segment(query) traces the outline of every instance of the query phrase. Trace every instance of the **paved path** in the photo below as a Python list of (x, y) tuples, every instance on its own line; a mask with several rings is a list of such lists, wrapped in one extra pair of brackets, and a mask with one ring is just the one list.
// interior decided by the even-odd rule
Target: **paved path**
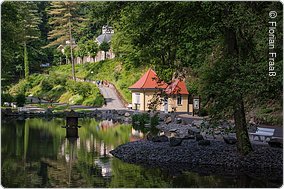
[(108, 110), (114, 109), (118, 110), (119, 109), (126, 109), (126, 108), (123, 102), (120, 98), (116, 91), (115, 87), (111, 84), (110, 84), (107, 86), (103, 85), (99, 85), (95, 82), (97, 81), (88, 80), (84, 80), (79, 78), (76, 78), (76, 81), (83, 82), (88, 82), (94, 84), (98, 86), (101, 93), (104, 97), (106, 101), (106, 105), (105, 105), (101, 108), (97, 108), (100, 109), (110, 109)]
[(109, 85), (109, 87), (103, 86), (99, 86), (99, 89), (101, 93), (104, 97), (106, 101), (106, 105), (103, 106), (102, 109), (125, 109), (125, 107), (122, 101), (121, 101), (114, 88), (112, 85)]

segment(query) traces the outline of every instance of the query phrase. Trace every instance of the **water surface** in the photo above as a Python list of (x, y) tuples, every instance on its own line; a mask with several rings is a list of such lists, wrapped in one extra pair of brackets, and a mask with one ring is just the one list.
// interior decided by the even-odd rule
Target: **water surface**
[(278, 187), (280, 184), (276, 182), (272, 182), (262, 178), (252, 178), (246, 175), (238, 175), (229, 177), (209, 175), (201, 175), (191, 172), (184, 172), (179, 174), (164, 170), (141, 167), (142, 166), (125, 163), (111, 156), (109, 152), (117, 146), (126, 142), (136, 140), (143, 137), (143, 133), (135, 130), (129, 125), (114, 124), (108, 121), (103, 121), (99, 122), (94, 119), (79, 119), (79, 125), (82, 126), (79, 130), (79, 138), (70, 140), (65, 137), (65, 129), (60, 127), (66, 124), (64, 119), (53, 119), (49, 120), (34, 118), (35, 119), (17, 120), (2, 120), (1, 133), (1, 182), (4, 187), (128, 187), (132, 188), (137, 187), (237, 187)]

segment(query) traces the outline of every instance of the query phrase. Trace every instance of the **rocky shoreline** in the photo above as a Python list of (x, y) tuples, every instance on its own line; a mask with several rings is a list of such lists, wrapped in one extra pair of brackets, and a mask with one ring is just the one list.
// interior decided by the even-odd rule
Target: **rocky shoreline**
[[(77, 112), (77, 116), (80, 118), (84, 118), (86, 117), (106, 120), (111, 119), (116, 122), (131, 122), (131, 116), (134, 112), (127, 110), (98, 110), (98, 109), (93, 111), (87, 112)], [(1, 109), (1, 114), (2, 118), (8, 118), (6, 119), (15, 118), (19, 119), (32, 118), (41, 118), (48, 117), (52, 118), (54, 117), (61, 118), (65, 118), (69, 111), (57, 112), (53, 112), (52, 109), (48, 109), (43, 112), (36, 112), (20, 111), (16, 111), (9, 109)]]
[(197, 140), (196, 133), (194, 137), (187, 137), (189, 133), (188, 130), (192, 128), (195, 132), (196, 128), (189, 124), (181, 124), (171, 123), (169, 124), (161, 124), (156, 127), (164, 134), (174, 133), (176, 138), (180, 140), (179, 145), (172, 145), (173, 137), (168, 138), (164, 136), (161, 138), (152, 138), (147, 140), (143, 140), (127, 143), (119, 146), (115, 149), (111, 151), (111, 154), (117, 158), (129, 163), (140, 164), (144, 166), (157, 167), (164, 169), (171, 169), (175, 172), (178, 171), (189, 170), (205, 174), (219, 174), (230, 175), (241, 174), (245, 173), (254, 176), (260, 176), (265, 177), (269, 176), (273, 179), (282, 179), (283, 171), (283, 148), (273, 148), (266, 145), (257, 145), (253, 144), (254, 151), (248, 155), (243, 157), (237, 151), (237, 146), (234, 144), (226, 144), (222, 138), (212, 140), (211, 136), (205, 136), (205, 140)]
[(151, 167), (156, 167), (164, 169), (171, 169), (174, 171), (182, 171), (187, 170), (194, 171), (199, 173), (224, 175), (247, 174), (254, 176), (268, 177), (269, 175), (273, 179), (282, 179), (283, 171), (283, 150), (279, 148), (272, 148), (268, 146), (258, 145), (253, 145), (254, 151), (248, 155), (244, 157), (238, 154), (236, 145), (229, 145), (222, 141), (211, 140), (209, 145), (200, 145), (199, 142), (193, 139), (186, 139), (188, 140), (183, 140), (179, 146), (171, 146), (169, 141), (163, 142), (154, 142), (146, 140), (142, 140), (128, 143), (119, 146), (110, 152), (115, 157), (129, 163), (138, 164)]

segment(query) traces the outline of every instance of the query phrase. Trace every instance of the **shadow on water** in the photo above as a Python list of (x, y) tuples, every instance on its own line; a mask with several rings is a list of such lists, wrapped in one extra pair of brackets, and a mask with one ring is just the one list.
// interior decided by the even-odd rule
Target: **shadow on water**
[(110, 120), (104, 120), (99, 122), (94, 119), (79, 119), (79, 125), (82, 126), (79, 130), (79, 138), (71, 139), (67, 139), (65, 129), (60, 127), (65, 124), (65, 119), (53, 119), (49, 120), (41, 119), (27, 119), (25, 120), (16, 120), (2, 121), (1, 138), (1, 168), (1, 177), (2, 185), (6, 187), (132, 187), (228, 187), (277, 187), (281, 185), (278, 181), (273, 183), (261, 178), (253, 178), (246, 175), (217, 176), (211, 175), (202, 175), (195, 173), (186, 171), (180, 172), (170, 169), (149, 168), (126, 163), (112, 157), (109, 152), (119, 145), (130, 141), (137, 140), (145, 137), (145, 131), (135, 129), (130, 125), (123, 125), (115, 123)]

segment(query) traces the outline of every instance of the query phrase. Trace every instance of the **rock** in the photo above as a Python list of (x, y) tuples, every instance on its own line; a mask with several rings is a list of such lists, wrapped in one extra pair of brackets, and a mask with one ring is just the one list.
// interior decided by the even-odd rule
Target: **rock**
[(173, 146), (171, 147), (175, 146), (179, 146), (182, 142), (182, 138), (178, 138), (173, 137), (169, 138), (170, 146)]
[(184, 119), (182, 119), (182, 123), (180, 124), (184, 125), (188, 125), (189, 123)]
[(176, 129), (170, 129), (169, 132), (176, 132), (178, 130)]
[(193, 130), (189, 129), (188, 130), (188, 135), (190, 136), (194, 136), (195, 134), (195, 132)]
[(196, 141), (204, 140), (204, 137), (201, 135), (200, 134), (196, 134), (195, 139), (196, 137)]
[(221, 134), (221, 131), (217, 130), (219, 131), (214, 131), (214, 134), (218, 135)]
[(160, 136), (154, 136), (152, 139), (153, 142), (167, 142), (168, 141), (168, 137), (164, 135)]
[(161, 117), (159, 117), (159, 122), (163, 122), (165, 120)]
[(124, 112), (125, 111), (118, 111), (118, 115), (121, 116), (125, 115)]
[(199, 142), (198, 140), (198, 145), (206, 146), (210, 145), (210, 140), (200, 140)]
[(233, 137), (229, 136), (225, 137), (227, 136), (223, 136), (223, 138), (226, 144), (235, 144), (237, 141), (237, 139)]
[(46, 115), (53, 115), (52, 109), (48, 108), (45, 112)]
[(152, 133), (150, 132), (149, 131), (146, 135), (146, 139), (150, 141), (152, 141), (153, 137), (154, 137)]
[(181, 118), (177, 118), (176, 120), (176, 124), (181, 124), (182, 123), (182, 119)]
[(151, 127), (150, 124), (144, 124), (145, 127), (150, 128)]
[(184, 135), (183, 140), (185, 140), (195, 139), (195, 136), (191, 135), (187, 135), (189, 136), (185, 136)]
[(129, 117), (130, 115), (131, 114), (127, 112), (123, 115), (126, 117)]
[(131, 122), (132, 121), (131, 118), (127, 117), (124, 119), (124, 122)]
[(283, 146), (283, 140), (280, 138), (273, 138), (268, 142), (269, 146), (277, 148), (282, 148)]
[(167, 117), (165, 120), (165, 123), (168, 124), (172, 122), (172, 118), (171, 117)]
[(170, 137), (176, 137), (177, 135), (177, 133), (175, 132), (170, 132)]

